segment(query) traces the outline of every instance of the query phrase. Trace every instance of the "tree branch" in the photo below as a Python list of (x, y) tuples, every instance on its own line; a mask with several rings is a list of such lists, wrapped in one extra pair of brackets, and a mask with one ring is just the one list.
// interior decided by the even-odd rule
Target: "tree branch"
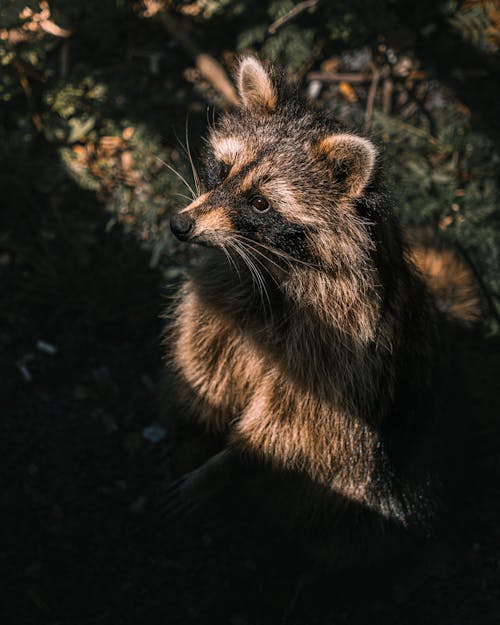
[(315, 8), (319, 4), (320, 0), (304, 0), (300, 2), (287, 13), (276, 20), (269, 26), (268, 31), (269, 34), (274, 34), (277, 30), (290, 21), (296, 17), (301, 13), (308, 9)]

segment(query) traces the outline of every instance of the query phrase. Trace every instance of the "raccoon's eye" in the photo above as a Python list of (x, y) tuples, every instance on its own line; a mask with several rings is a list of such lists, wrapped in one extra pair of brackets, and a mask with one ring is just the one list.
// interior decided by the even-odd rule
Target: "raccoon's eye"
[(261, 196), (257, 195), (252, 198), (251, 197), (250, 203), (254, 209), (258, 211), (259, 212), (266, 212), (270, 207), (270, 205), (267, 199)]

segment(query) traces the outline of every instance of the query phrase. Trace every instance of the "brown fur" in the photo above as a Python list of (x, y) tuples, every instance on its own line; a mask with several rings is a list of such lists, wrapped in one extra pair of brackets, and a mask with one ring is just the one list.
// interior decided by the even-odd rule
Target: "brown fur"
[[(193, 473), (176, 495), (200, 498), (214, 466), (245, 455), (278, 472), (298, 479), (297, 508), (305, 514), (311, 508), (322, 509), (326, 517), (317, 533), (320, 552), (328, 543), (337, 556), (341, 549), (333, 537), (352, 531), (355, 541), (370, 535), (371, 518), (380, 519), (396, 529), (428, 526), (440, 497), (436, 448), (449, 433), (441, 409), (447, 357), (441, 317), (417, 271), (409, 261), (396, 224), (388, 206), (374, 145), (367, 139), (350, 134), (296, 100), (276, 73), (266, 71), (255, 58), (242, 60), (238, 82), (243, 104), (241, 110), (225, 116), (210, 134), (206, 193), (181, 212), (193, 227), (185, 238), (210, 246), (205, 262), (184, 283), (174, 313), (175, 324), (168, 340), (181, 399), (197, 419), (226, 438), (228, 450), (215, 462)], [(412, 252), (424, 274), (438, 274), (437, 264), (459, 277), (465, 297), (459, 308), (448, 307), (469, 317), (474, 303), (466, 304), (468, 278), (457, 261), (446, 255), (426, 265), (420, 250)], [(255, 195), (269, 202), (269, 209), (261, 213), (252, 204)], [(367, 543), (382, 545), (381, 535), (372, 534)], [(172, 220), (173, 230), (180, 232), (181, 224)], [(223, 174), (218, 160), (229, 166)], [(355, 510), (354, 518), (344, 511)]]

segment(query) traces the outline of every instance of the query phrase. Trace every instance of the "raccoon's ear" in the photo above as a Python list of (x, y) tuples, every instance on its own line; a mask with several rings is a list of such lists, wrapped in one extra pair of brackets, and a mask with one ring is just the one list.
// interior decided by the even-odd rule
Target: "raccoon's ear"
[(359, 196), (370, 180), (374, 167), (377, 153), (374, 144), (367, 139), (346, 133), (330, 135), (321, 140), (317, 146), (321, 155), (327, 158), (333, 167), (335, 179), (341, 186), (344, 192), (353, 197)]
[(261, 63), (254, 57), (249, 56), (242, 59), (238, 70), (237, 77), (238, 91), (244, 107), (253, 110), (257, 110), (270, 113), (275, 110), (277, 102), (277, 92), (269, 74)]

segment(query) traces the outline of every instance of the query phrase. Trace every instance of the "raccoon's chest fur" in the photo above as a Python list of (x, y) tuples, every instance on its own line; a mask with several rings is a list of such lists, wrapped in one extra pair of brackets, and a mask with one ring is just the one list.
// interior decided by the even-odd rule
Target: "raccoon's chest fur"
[(190, 282), (185, 285), (185, 295), (177, 310), (178, 320), (174, 359), (179, 374), (185, 397), (191, 405), (194, 412), (209, 428), (223, 432), (227, 430), (231, 422), (237, 419), (253, 395), (265, 370), (263, 357), (258, 350), (243, 333), (233, 317), (212, 307), (201, 298)]

